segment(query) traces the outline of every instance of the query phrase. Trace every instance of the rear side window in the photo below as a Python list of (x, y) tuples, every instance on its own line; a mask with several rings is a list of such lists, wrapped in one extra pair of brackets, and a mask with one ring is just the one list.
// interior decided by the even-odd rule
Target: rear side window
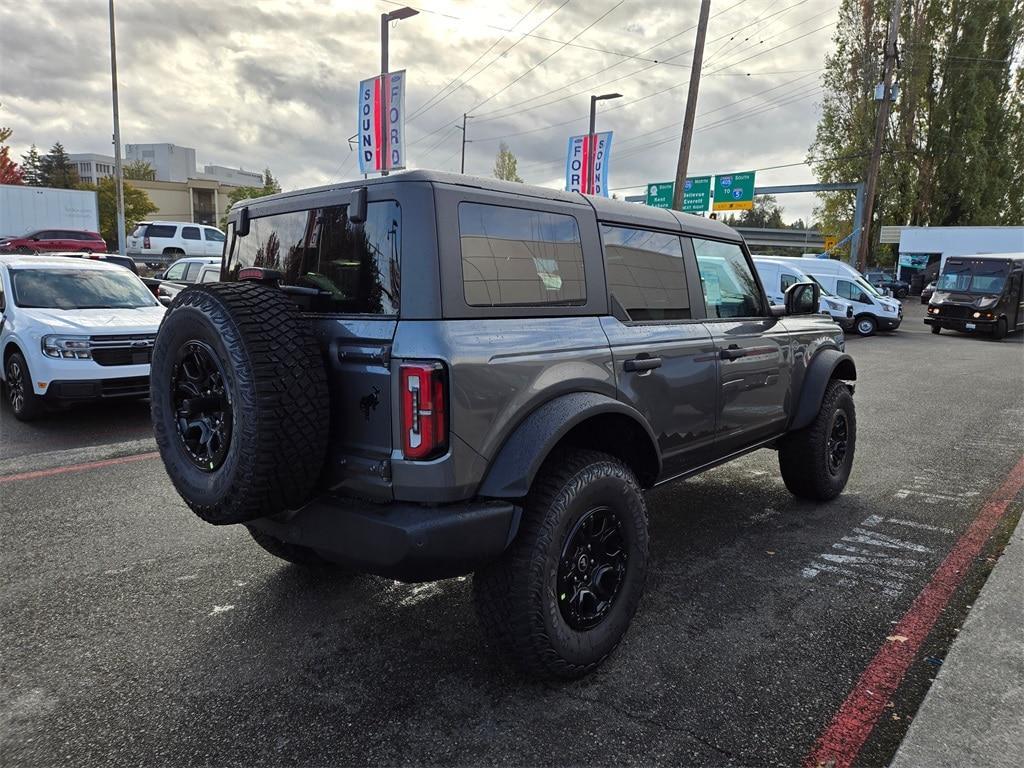
[(182, 238), (188, 240), (199, 240), (201, 239), (199, 227), (182, 227)]
[(145, 236), (152, 238), (172, 238), (176, 236), (177, 232), (177, 227), (173, 225), (158, 225), (152, 224), (148, 226)]
[(282, 272), (284, 284), (315, 288), (323, 292), (315, 304), (316, 311), (351, 314), (398, 315), (400, 303), (401, 209), (397, 201), (380, 201), (368, 203), (366, 221), (358, 226), (347, 219), (347, 206), (336, 206), (251, 219), (249, 235), (233, 238), (228, 258), (227, 279), (236, 281), (239, 269), (249, 266), (264, 267)]
[(524, 306), (585, 304), (586, 295), (582, 247), (578, 225), (574, 216), (491, 205), (464, 202), (459, 204), (459, 218), (464, 295), (469, 306)]
[(694, 238), (692, 242), (696, 255), (708, 318), (730, 318), (759, 317), (764, 315), (760, 288), (740, 246), (736, 244)]
[(200, 283), (210, 283), (219, 281), (219, 269), (208, 269), (203, 271), (199, 280)]
[(645, 230), (602, 225), (601, 230), (609, 292), (633, 321), (678, 320), (691, 317), (680, 238), (676, 235)]

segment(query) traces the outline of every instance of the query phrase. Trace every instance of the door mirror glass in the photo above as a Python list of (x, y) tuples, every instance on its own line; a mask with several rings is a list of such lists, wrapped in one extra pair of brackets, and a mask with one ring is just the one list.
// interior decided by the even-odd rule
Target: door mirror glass
[(795, 283), (785, 291), (785, 306), (787, 315), (802, 315), (818, 313), (820, 298), (820, 287), (815, 283), (808, 282), (804, 283)]

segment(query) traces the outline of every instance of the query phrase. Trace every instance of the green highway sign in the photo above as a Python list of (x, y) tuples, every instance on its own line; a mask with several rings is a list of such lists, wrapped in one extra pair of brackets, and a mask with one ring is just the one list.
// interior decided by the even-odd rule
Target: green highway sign
[(648, 185), (647, 189), (646, 204), (650, 206), (662, 208), (671, 208), (674, 191), (674, 182), (654, 183)]
[[(685, 181), (682, 212), (697, 213), (705, 213), (710, 205), (711, 176), (689, 177)], [(662, 208), (672, 208), (675, 183), (670, 181), (661, 183), (652, 183), (647, 186), (646, 205)]]
[(755, 171), (725, 175), (715, 175), (713, 211), (744, 210), (749, 210), (753, 208)]
[(689, 177), (685, 180), (682, 211), (689, 213), (705, 213), (710, 205), (711, 182), (711, 176), (702, 176), (700, 177)]

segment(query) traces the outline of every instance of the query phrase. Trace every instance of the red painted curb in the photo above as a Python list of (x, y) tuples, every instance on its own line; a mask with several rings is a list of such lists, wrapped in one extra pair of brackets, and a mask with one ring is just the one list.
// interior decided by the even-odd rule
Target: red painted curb
[(0, 485), (6, 484), (18, 481), (47, 477), (66, 473), (77, 472), (140, 461), (158, 457), (159, 452), (146, 453), (84, 463), (26, 472), (0, 477)]
[(853, 763), (936, 622), (1013, 499), (1024, 486), (1024, 456), (1014, 467), (1001, 485), (984, 503), (975, 519), (935, 572), (891, 634), (902, 639), (885, 643), (862, 674), (831, 722), (803, 762), (804, 768), (848, 768)]

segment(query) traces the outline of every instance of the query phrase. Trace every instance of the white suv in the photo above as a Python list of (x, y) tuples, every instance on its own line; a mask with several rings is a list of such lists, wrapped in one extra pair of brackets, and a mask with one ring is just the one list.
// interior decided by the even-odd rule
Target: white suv
[(122, 267), (98, 261), (28, 255), (0, 255), (0, 352), (3, 364), (0, 374), (14, 417), (27, 421), (42, 414), (46, 402), (65, 402), (104, 398), (148, 396), (151, 351), (164, 310), (140, 278)]
[(139, 223), (127, 240), (127, 254), (148, 264), (165, 264), (184, 256), (221, 256), (226, 238), (223, 232), (211, 226), (185, 222), (163, 221), (150, 221)]

